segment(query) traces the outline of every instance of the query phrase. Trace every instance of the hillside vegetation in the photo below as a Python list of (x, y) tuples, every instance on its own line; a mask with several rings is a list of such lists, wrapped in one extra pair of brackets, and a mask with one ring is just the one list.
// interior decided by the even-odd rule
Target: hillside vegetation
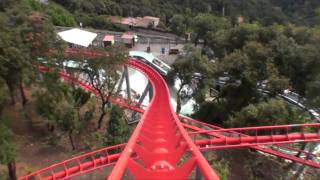
[[(132, 1), (128, 0), (52, 0), (47, 4), (41, 3), (37, 0), (0, 0), (0, 165), (0, 179), (4, 178), (17, 179), (16, 172), (25, 174), (76, 154), (109, 145), (126, 142), (133, 128), (127, 127), (124, 109), (109, 104), (110, 98), (115, 95), (116, 84), (121, 78), (118, 72), (127, 59), (128, 49), (121, 46), (116, 46), (99, 50), (108, 52), (108, 57), (89, 59), (77, 56), (71, 58), (79, 63), (83, 69), (74, 69), (73, 75), (83, 75), (91, 78), (89, 81), (99, 95), (95, 97), (71, 84), (61, 80), (56, 70), (41, 75), (35, 65), (44, 60), (50, 69), (63, 66), (64, 61), (68, 61), (71, 57), (65, 57), (62, 50), (66, 47), (65, 43), (56, 39), (55, 26), (64, 26), (77, 27), (80, 22), (86, 27), (110, 30), (119, 30), (120, 28), (108, 21), (108, 16), (157, 16), (162, 19), (158, 28), (185, 37), (186, 32), (191, 34), (191, 39), (186, 41), (184, 51), (172, 65), (172, 69), (167, 78), (168, 85), (176, 78), (182, 82), (177, 93), (177, 113), (181, 107), (184, 86), (196, 86), (191, 96), (196, 102), (195, 112), (192, 116), (203, 121), (225, 127), (255, 126), (315, 122), (307, 112), (286, 102), (277, 95), (288, 89), (302, 96), (298, 99), (308, 108), (319, 109), (320, 105), (320, 0), (151, 0)], [(237, 176), (236, 171), (230, 170), (224, 159), (216, 161), (224, 178)], [(246, 179), (263, 178), (263, 172), (254, 173), (254, 162), (242, 167), (244, 171), (248, 169)], [(223, 86), (216, 86), (215, 82), (220, 78), (226, 79)], [(307, 144), (297, 143), (293, 147), (304, 149)], [(287, 172), (273, 170), (281, 174), (277, 177), (288, 177)], [(280, 161), (288, 169), (295, 165)], [(230, 167), (236, 167), (242, 162), (230, 163)], [(48, 53), (48, 49), (57, 49), (56, 53)], [(43, 161), (32, 162), (34, 156)], [(56, 159), (57, 152), (63, 155)], [(215, 93), (208, 97), (213, 88)], [(260, 88), (264, 88), (265, 93), (261, 93)], [(316, 174), (314, 168), (310, 174)]]

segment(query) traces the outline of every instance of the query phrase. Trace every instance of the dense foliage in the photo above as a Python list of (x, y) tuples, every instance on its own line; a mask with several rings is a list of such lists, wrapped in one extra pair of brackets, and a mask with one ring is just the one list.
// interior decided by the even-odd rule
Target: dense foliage
[[(0, 163), (8, 166), (10, 178), (15, 179), (15, 151), (12, 132), (3, 122), (2, 109), (10, 106), (6, 101), (11, 98), (12, 106), (18, 100), (16, 91), (19, 91), (24, 106), (28, 101), (23, 88), (27, 84), (37, 88), (35, 107), (38, 113), (42, 117), (50, 132), (67, 135), (74, 150), (77, 146), (75, 135), (79, 136), (84, 129), (90, 132), (88, 122), (94, 118), (98, 119), (94, 125), (100, 128), (107, 124), (106, 132), (100, 133), (107, 138), (103, 141), (109, 145), (124, 142), (130, 134), (124, 118), (124, 112), (117, 106), (110, 107), (110, 97), (115, 95), (116, 85), (121, 76), (116, 71), (120, 70), (127, 56), (127, 50), (120, 47), (105, 49), (110, 56), (93, 60), (82, 57), (71, 57), (84, 69), (78, 69), (87, 79), (99, 96), (96, 102), (101, 114), (95, 114), (95, 107), (86, 108), (87, 102), (91, 100), (90, 94), (60, 80), (57, 72), (51, 72), (44, 75), (40, 83), (35, 81), (38, 75), (34, 65), (40, 59), (45, 59), (48, 67), (61, 66), (62, 61), (71, 59), (58, 52), (48, 57), (47, 50), (53, 47), (61, 51), (64, 44), (56, 40), (54, 26), (76, 26), (81, 22), (84, 26), (111, 30), (117, 28), (107, 20), (109, 16), (157, 16), (161, 18), (160, 27), (183, 37), (187, 33), (191, 34), (190, 45), (185, 46), (184, 51), (173, 65), (168, 77), (172, 82), (175, 78), (180, 80), (180, 86), (177, 93), (177, 112), (180, 112), (183, 89), (187, 86), (195, 87), (192, 96), (197, 103), (193, 116), (207, 122), (232, 127), (300, 123), (312, 121), (307, 114), (280, 99), (279, 94), (288, 89), (301, 95), (301, 100), (306, 106), (319, 109), (320, 103), (320, 26), (320, 0), (314, 0), (180, 0), (144, 0), (140, 1), (120, 0), (54, 0), (45, 5), (36, 0), (1, 0), (0, 5)], [(214, 97), (208, 97), (210, 89), (216, 89)], [(228, 176), (227, 166), (222, 166), (224, 176)], [(108, 123), (103, 123), (104, 117), (109, 117)], [(224, 80), (222, 85), (218, 85), (219, 78)]]
[(306, 0), (302, 1), (290, 0), (221, 0), (216, 1), (208, 0), (145, 0), (141, 1), (119, 0), (94, 0), (90, 1), (80, 0), (55, 0), (53, 1), (63, 6), (71, 12), (75, 14), (75, 18), (79, 18), (80, 16), (103, 15), (130, 16), (140, 16), (149, 15), (161, 17), (165, 25), (170, 26), (171, 23), (176, 23), (176, 20), (183, 18), (175, 16), (178, 14), (182, 15), (187, 24), (191, 22), (191, 18), (195, 16), (199, 13), (208, 13), (219, 16), (226, 16), (231, 22), (235, 23), (239, 16), (243, 16), (246, 22), (252, 22), (257, 21), (263, 24), (268, 25), (275, 23), (286, 23), (290, 22), (300, 24), (305, 24), (314, 25), (318, 19), (316, 15), (319, 14), (320, 1), (316, 0)]
[(120, 107), (116, 105), (117, 106), (113, 106), (110, 110), (110, 117), (108, 122), (108, 126), (106, 134), (106, 139), (105, 144), (109, 146), (119, 144), (126, 142), (129, 138), (131, 133), (130, 134), (130, 129), (127, 124), (124, 111)]

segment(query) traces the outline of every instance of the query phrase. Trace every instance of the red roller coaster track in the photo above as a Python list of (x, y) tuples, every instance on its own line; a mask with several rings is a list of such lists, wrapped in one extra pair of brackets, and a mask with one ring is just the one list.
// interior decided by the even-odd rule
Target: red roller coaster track
[[(156, 179), (170, 178), (173, 179), (187, 179), (195, 168), (199, 168), (202, 175), (207, 179), (219, 179), (218, 175), (214, 171), (199, 150), (243, 147), (247, 147), (314, 167), (320, 168), (320, 164), (311, 160), (314, 154), (295, 149), (284, 145), (299, 142), (311, 142), (320, 141), (320, 133), (319, 135), (320, 124), (313, 124), (291, 125), (225, 129), (204, 123), (182, 116), (176, 115), (170, 103), (170, 97), (167, 85), (160, 74), (147, 65), (135, 60), (130, 59), (127, 64), (131, 67), (141, 72), (147, 76), (152, 84), (154, 91), (154, 95), (149, 105), (145, 110), (135, 103), (120, 97), (114, 97), (112, 101), (124, 107), (143, 114), (140, 121), (127, 144), (120, 145), (109, 147), (73, 158), (51, 166), (18, 179), (24, 180), (31, 179), (67, 179), (99, 169), (108, 166), (115, 165), (108, 179), (121, 179), (127, 171), (136, 178), (141, 179), (145, 178)], [(60, 76), (66, 80), (70, 81), (77, 84), (84, 89), (96, 94), (93, 88), (83, 81), (75, 78), (61, 71)], [(66, 49), (65, 53), (69, 55), (79, 54), (85, 56), (102, 56), (106, 54), (96, 51), (81, 51), (73, 49)], [(280, 150), (289, 150), (289, 151), (303, 154), (305, 158), (298, 157), (284, 153)], [(39, 67), (40, 71), (47, 71), (47, 68)], [(276, 145), (277, 150), (270, 148), (270, 145)]]

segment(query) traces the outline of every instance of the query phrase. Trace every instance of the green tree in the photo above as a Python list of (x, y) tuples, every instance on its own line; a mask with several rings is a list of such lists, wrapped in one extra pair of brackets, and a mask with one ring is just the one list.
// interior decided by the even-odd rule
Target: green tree
[(228, 53), (232, 52), (237, 49), (241, 49), (247, 42), (255, 39), (257, 35), (257, 33), (260, 29), (261, 28), (258, 24), (254, 24), (244, 23), (246, 24), (242, 24), (231, 29), (227, 32), (226, 39), (226, 50)]
[(320, 107), (320, 80), (319, 82), (320, 75), (316, 75), (318, 76), (315, 76), (314, 80), (308, 83), (307, 85), (306, 96), (308, 100), (308, 104), (310, 104), (312, 108), (313, 107)]
[(0, 85), (1, 83), (0, 88), (0, 117), (2, 112), (2, 111), (5, 106), (6, 98), (7, 100), (6, 96), (7, 98), (7, 93), (5, 89), (4, 84), (2, 79), (0, 79)]
[(34, 60), (43, 55), (50, 48), (50, 44), (54, 41), (55, 37), (52, 25), (51, 25), (49, 20), (45, 18), (45, 16), (39, 12), (31, 11), (30, 7), (21, 1), (17, 1), (13, 7), (6, 9), (5, 16), (1, 16), (1, 27), (0, 31), (1, 35), (1, 55), (0, 59), (3, 59), (3, 63), (4, 71), (1, 71), (0, 75), (5, 81), (8, 87), (13, 105), (15, 102), (15, 90), (19, 88), (22, 99), (22, 104), (25, 105), (27, 101), (26, 94), (25, 96), (23, 85), (24, 80), (33, 80), (33, 68)]
[(176, 78), (180, 81), (180, 84), (177, 93), (177, 103), (176, 112), (179, 113), (181, 108), (181, 92), (184, 87), (188, 85), (190, 86), (193, 80), (195, 80), (195, 75), (200, 74), (200, 81), (204, 79), (209, 77), (215, 69), (213, 68), (215, 68), (214, 64), (210, 63), (207, 58), (203, 55), (202, 55), (200, 51), (196, 49), (191, 46), (186, 46), (184, 52), (185, 50), (186, 54), (181, 56), (176, 60), (172, 66), (172, 70), (169, 72), (168, 77), (170, 83), (173, 84)]
[(54, 25), (59, 26), (69, 26), (71, 27), (76, 25), (76, 22), (73, 15), (67, 11), (62, 7), (61, 7), (58, 5), (51, 5), (50, 8), (47, 9), (47, 14), (50, 15), (51, 18)]
[(223, 125), (224, 123), (228, 118), (228, 117), (231, 113), (231, 112), (228, 108), (228, 106), (227, 101), (223, 98), (219, 99), (221, 100), (210, 101), (206, 101), (200, 102), (198, 106), (195, 107), (195, 113), (191, 116), (195, 118), (195, 119), (199, 119), (202, 121), (212, 124), (216, 124)]
[(315, 21), (316, 25), (320, 25), (320, 8), (319, 8), (317, 9), (316, 10), (316, 14)]
[(81, 88), (70, 87), (70, 85), (63, 83), (59, 81), (59, 76), (50, 74), (46, 74), (44, 82), (46, 90), (39, 91), (36, 95), (37, 99), (36, 101), (38, 113), (48, 120), (48, 127), (50, 131), (53, 131), (55, 127), (64, 132), (68, 135), (72, 150), (76, 150), (75, 143), (73, 137), (74, 133), (79, 133), (83, 128), (84, 124), (84, 120), (93, 117), (85, 117), (80, 112), (82, 107), (87, 103), (90, 98), (90, 93), (85, 93)]
[(193, 19), (193, 23), (192, 27), (194, 35), (194, 41), (196, 46), (197, 44), (199, 39), (203, 39), (205, 46), (207, 43), (207, 39), (209, 31), (210, 32), (216, 32), (221, 29), (225, 29), (230, 28), (230, 24), (227, 19), (219, 17), (209, 14), (199, 14)]
[(298, 92), (300, 95), (304, 96), (306, 92), (306, 87), (309, 82), (313, 80), (313, 78), (318, 74), (319, 60), (318, 62), (319, 52), (316, 46), (309, 44), (301, 45), (297, 44), (295, 40), (291, 37), (287, 37), (281, 34), (280, 36), (270, 43), (275, 53), (275, 64), (279, 71), (280, 75), (287, 77), (290, 81), (290, 85), (292, 85), (294, 91)]
[(8, 169), (8, 175), (10, 180), (15, 180), (17, 179), (16, 170), (16, 165), (15, 161), (16, 153), (16, 149), (12, 143), (12, 137), (13, 135), (11, 131), (6, 126), (1, 123), (0, 126), (0, 164), (6, 164)]
[(299, 110), (294, 107), (292, 107), (282, 100), (278, 99), (270, 99), (270, 100), (256, 104), (251, 104), (244, 108), (240, 111), (235, 113), (235, 115), (228, 120), (228, 125), (232, 127), (256, 126), (268, 125), (283, 124), (295, 124), (302, 123), (312, 120), (308, 116), (304, 114)]
[(54, 111), (57, 106), (58, 106), (61, 101), (62, 103), (67, 87), (63, 84), (59, 81), (60, 78), (57, 70), (56, 72), (46, 73), (43, 74), (43, 81), (41, 81), (39, 85), (44, 88), (40, 88), (35, 94), (36, 100), (36, 109), (38, 113), (42, 116), (46, 118), (48, 130), (51, 132), (53, 132), (55, 128), (55, 111)]
[(110, 118), (109, 118), (107, 130), (106, 135), (107, 139), (105, 144), (109, 146), (109, 145), (113, 145), (123, 143), (127, 141), (129, 139), (130, 135), (130, 130), (125, 118), (123, 117), (125, 116), (124, 112), (120, 107), (116, 105), (117, 106), (113, 106), (110, 111)]
[(183, 36), (186, 31), (187, 27), (185, 21), (185, 19), (183, 15), (175, 14), (169, 21), (170, 23), (169, 28), (170, 28), (172, 32), (181, 36), (182, 34)]
[[(24, 68), (28, 66), (28, 62), (26, 60), (28, 55), (28, 51), (24, 51), (25, 47), (23, 46), (23, 42), (21, 37), (19, 33), (15, 30), (13, 30), (13, 26), (9, 26), (10, 19), (5, 16), (1, 16), (0, 19), (1, 26), (0, 31), (0, 36), (1, 40), (0, 51), (2, 52), (0, 56), (2, 68), (0, 74), (6, 83), (8, 87), (11, 98), (12, 104), (15, 104), (15, 91), (19, 84), (20, 80), (22, 77), (22, 72)], [(13, 20), (20, 21), (24, 21), (18, 15), (14, 18), (10, 18)]]
[(108, 53), (108, 56), (95, 57), (95, 58), (88, 61), (80, 58), (80, 63), (82, 68), (80, 73), (87, 77), (89, 83), (97, 93), (100, 101), (100, 108), (101, 114), (98, 121), (98, 129), (100, 129), (102, 125), (103, 119), (106, 114), (106, 106), (109, 102), (111, 97), (116, 94), (116, 86), (120, 78), (119, 72), (127, 60), (128, 54), (127, 50), (121, 46), (114, 46), (101, 52)]
[(272, 49), (262, 44), (255, 41), (248, 41), (240, 50), (236, 50), (226, 56), (219, 64), (220, 74), (225, 73), (229, 78), (229, 79), (225, 86), (222, 89), (220, 96), (227, 99), (229, 105), (230, 102), (230, 110), (234, 110), (237, 111), (246, 106), (250, 103), (255, 103), (259, 101), (261, 95), (258, 91), (259, 87), (270, 92), (270, 96), (274, 96), (278, 94), (283, 92), (283, 90), (288, 88), (288, 79), (281, 75), (275, 65), (274, 53), (273, 53)]
[(221, 91), (219, 94), (220, 98), (225, 98), (227, 101), (227, 107), (231, 112), (240, 110), (242, 107), (246, 106), (251, 102), (258, 102), (259, 96), (257, 89), (257, 81), (254, 77), (255, 69), (250, 68), (250, 57), (244, 52), (240, 50), (236, 50), (236, 51), (226, 56), (219, 65), (221, 73), (225, 74), (229, 79), (226, 83), (221, 89)]

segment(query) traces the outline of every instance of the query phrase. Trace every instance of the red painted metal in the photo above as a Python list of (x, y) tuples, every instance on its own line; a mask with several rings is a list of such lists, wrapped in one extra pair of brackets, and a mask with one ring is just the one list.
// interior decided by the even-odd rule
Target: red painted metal
[[(303, 134), (297, 133), (292, 133), (294, 134), (275, 135), (261, 136), (257, 136), (251, 137), (253, 136), (245, 137), (231, 137), (219, 138), (203, 140), (196, 140), (195, 143), (202, 147), (199, 149), (216, 149), (235, 148), (252, 146), (259, 145), (284, 144), (288, 144), (302, 142), (316, 142), (320, 141), (319, 135), (316, 133), (307, 133)], [(207, 146), (209, 147), (204, 147)]]
[[(120, 156), (120, 152), (116, 153), (111, 151), (117, 149), (122, 150), (126, 144), (122, 144), (120, 145), (114, 146), (106, 148), (85, 154), (62, 162), (43, 169), (24, 177), (18, 179), (24, 180), (31, 179), (67, 179), (78, 176), (84, 173), (88, 173), (95, 170), (100, 169), (107, 166), (114, 165)], [(316, 155), (289, 147), (285, 146), (278, 147), (286, 150), (286, 149), (292, 152), (299, 152), (305, 155), (305, 162), (300, 162), (313, 167), (319, 168), (320, 164), (306, 159), (311, 156), (316, 156)], [(299, 162), (301, 161), (301, 158), (284, 154), (285, 157), (290, 156), (285, 159), (293, 160)], [(183, 123), (183, 126), (187, 125), (187, 127), (192, 129), (195, 131), (204, 130), (194, 126), (188, 125)], [(267, 154), (271, 149), (270, 148), (263, 147)], [(80, 168), (78, 163), (71, 163), (74, 162), (82, 162), (81, 165), (82, 168)], [(67, 172), (65, 170), (61, 171), (64, 167), (68, 167)], [(60, 171), (54, 171), (54, 169), (60, 169)], [(224, 137), (222, 136), (217, 136), (213, 135), (216, 137)], [(272, 152), (268, 153), (273, 154)], [(204, 123), (198, 122), (202, 124)], [(85, 162), (82, 161), (85, 160)], [(82, 169), (82, 171), (79, 170)]]
[[(128, 64), (146, 75), (152, 83), (154, 90), (154, 94), (153, 98), (132, 135), (125, 149), (110, 175), (108, 179), (120, 179), (127, 169), (135, 178), (140, 179), (147, 177), (151, 179), (168, 178), (187, 179), (194, 168), (199, 167), (203, 176), (208, 179), (219, 179), (219, 178), (210, 166), (187, 134), (187, 133), (183, 128), (171, 105), (169, 91), (167, 86), (161, 75), (150, 67), (140, 62), (131, 60)], [(185, 161), (183, 165), (178, 166), (179, 161), (182, 160), (184, 153), (190, 153), (191, 157)], [(138, 162), (132, 159), (132, 154), (136, 154), (140, 162)]]
[[(99, 96), (98, 92), (92, 87), (87, 83), (85, 79), (77, 78), (76, 78), (62, 70), (59, 73), (60, 77), (65, 80), (77, 85), (86, 91), (90, 92), (97, 96)], [(143, 106), (134, 101), (131, 101), (121, 96), (110, 97), (110, 101), (123, 107), (137, 112), (142, 113), (144, 112)], [(46, 72), (50, 71), (47, 67), (41, 66), (39, 66), (38, 69), (42, 72)]]
[[(118, 161), (108, 179), (120, 179), (124, 174), (128, 170), (134, 177), (139, 179), (148, 177), (154, 179), (169, 178), (186, 179), (195, 167), (199, 168), (203, 176), (207, 179), (219, 179), (200, 152), (195, 143), (203, 150), (210, 149), (240, 147), (247, 147), (309, 165), (319, 168), (319, 164), (316, 164), (308, 159), (303, 159), (271, 149), (267, 144), (288, 143), (315, 141), (320, 141), (319, 133), (313, 133), (305, 132), (305, 127), (315, 127), (319, 128), (320, 124), (293, 125), (264, 127), (223, 129), (217, 126), (210, 125), (196, 121), (190, 118), (176, 115), (170, 103), (168, 88), (160, 75), (154, 70), (145, 64), (133, 60), (129, 60), (128, 65), (138, 70), (146, 75), (152, 83), (155, 93), (155, 95), (145, 111), (142, 107), (121, 97), (114, 97), (111, 101), (124, 107), (144, 114), (124, 150), (121, 154), (113, 154), (106, 157), (95, 158), (99, 151), (92, 152), (63, 162), (49, 167), (34, 173), (21, 179), (28, 179), (36, 177), (43, 179), (64, 179), (73, 177), (80, 174), (87, 173), (105, 166), (111, 165)], [(64, 53), (73, 56), (77, 56), (81, 55), (87, 57), (108, 56), (108, 53), (90, 50), (82, 50), (67, 48)], [(63, 71), (59, 75), (64, 79), (77, 84), (84, 89), (96, 94), (95, 90), (83, 80), (76, 79)], [(289, 133), (288, 129), (293, 127), (301, 127), (302, 132), (298, 133)], [(68, 166), (68, 163), (74, 161), (79, 162), (82, 158), (88, 161), (78, 165)], [(194, 143), (183, 127), (192, 130), (190, 133), (194, 138)], [(258, 134), (263, 131), (271, 131), (270, 135)], [(281, 146), (277, 147), (294, 151), (294, 148)], [(282, 129), (281, 133), (274, 134), (274, 129)], [(249, 132), (248, 136), (242, 133), (255, 131), (253, 136)], [(189, 124), (181, 123), (179, 118), (185, 121), (187, 120)], [(307, 157), (313, 154), (301, 151)], [(189, 160), (184, 158), (185, 154), (190, 154)], [(49, 71), (43, 67), (40, 67), (40, 71)], [(56, 172), (53, 168), (57, 168), (64, 169)], [(51, 175), (40, 176), (50, 171)], [(201, 125), (201, 127), (194, 126), (194, 124)], [(201, 137), (199, 141), (195, 136)], [(208, 137), (203, 139), (203, 136)], [(183, 161), (182, 165), (179, 164)]]
[[(286, 146), (278, 144), (279, 145), (265, 146), (267, 145), (251, 146), (249, 148), (265, 153), (267, 153), (271, 155), (283, 158), (288, 160), (293, 161), (313, 167), (318, 168), (320, 168), (320, 163), (309, 158), (307, 157), (316, 157), (316, 155), (293, 147)], [(180, 118), (183, 123), (184, 127), (191, 130), (192, 132), (205, 131), (203, 130), (213, 129), (222, 130), (223, 128), (209, 124), (195, 120), (191, 118), (184, 116), (180, 116)], [(226, 137), (222, 134), (216, 133), (207, 133), (207, 135), (214, 137), (222, 138)], [(244, 134), (232, 131), (228, 132), (231, 134), (232, 133), (239, 136), (239, 134), (243, 136), (249, 136)], [(298, 157), (296, 156), (299, 152), (302, 156), (303, 157)], [(286, 151), (290, 151), (290, 154), (283, 152), (283, 150)]]
[(39, 179), (44, 180), (67, 179), (87, 173), (109, 166), (114, 165), (120, 156), (120, 152), (125, 148), (125, 144), (121, 144), (119, 145), (113, 146), (94, 151), (89, 153), (78, 156), (43, 169), (30, 174), (24, 177), (19, 178), (18, 180), (32, 180)]
[[(155, 91), (154, 97), (147, 110), (144, 114), (141, 121), (132, 136), (128, 144), (126, 149), (130, 149), (130, 153), (123, 153), (122, 157), (128, 156), (124, 161), (120, 159), (119, 162), (125, 162), (123, 168), (117, 168), (118, 163), (115, 169), (117, 169), (115, 175), (111, 174), (110, 178), (120, 178), (127, 166), (136, 177), (152, 177), (156, 178), (161, 177), (168, 177), (187, 178), (195, 167), (199, 167), (204, 177), (212, 179), (220, 179), (215, 173), (184, 130), (172, 107), (167, 105), (170, 104), (169, 92), (165, 82), (160, 75), (156, 71), (144, 64), (132, 60), (127, 64), (143, 72), (153, 84)], [(75, 82), (85, 89), (95, 93), (91, 87), (67, 75), (63, 72), (60, 72), (60, 76), (68, 80)], [(153, 132), (146, 137), (151, 138), (158, 138), (159, 142), (157, 143), (147, 141), (144, 136), (139, 134), (141, 130), (142, 132), (146, 131)], [(178, 166), (179, 161), (183, 156), (185, 154), (190, 152), (192, 156), (183, 165)], [(144, 167), (134, 161), (131, 156), (133, 154), (137, 154), (146, 166)], [(144, 147), (135, 146), (136, 141), (140, 141), (138, 143)], [(151, 125), (151, 122), (159, 122), (156, 126)], [(158, 116), (158, 121), (153, 120)], [(158, 106), (163, 108), (159, 109), (156, 109)], [(156, 128), (152, 130), (152, 126)], [(145, 118), (146, 123), (143, 123)], [(166, 128), (171, 126), (173, 128)]]

